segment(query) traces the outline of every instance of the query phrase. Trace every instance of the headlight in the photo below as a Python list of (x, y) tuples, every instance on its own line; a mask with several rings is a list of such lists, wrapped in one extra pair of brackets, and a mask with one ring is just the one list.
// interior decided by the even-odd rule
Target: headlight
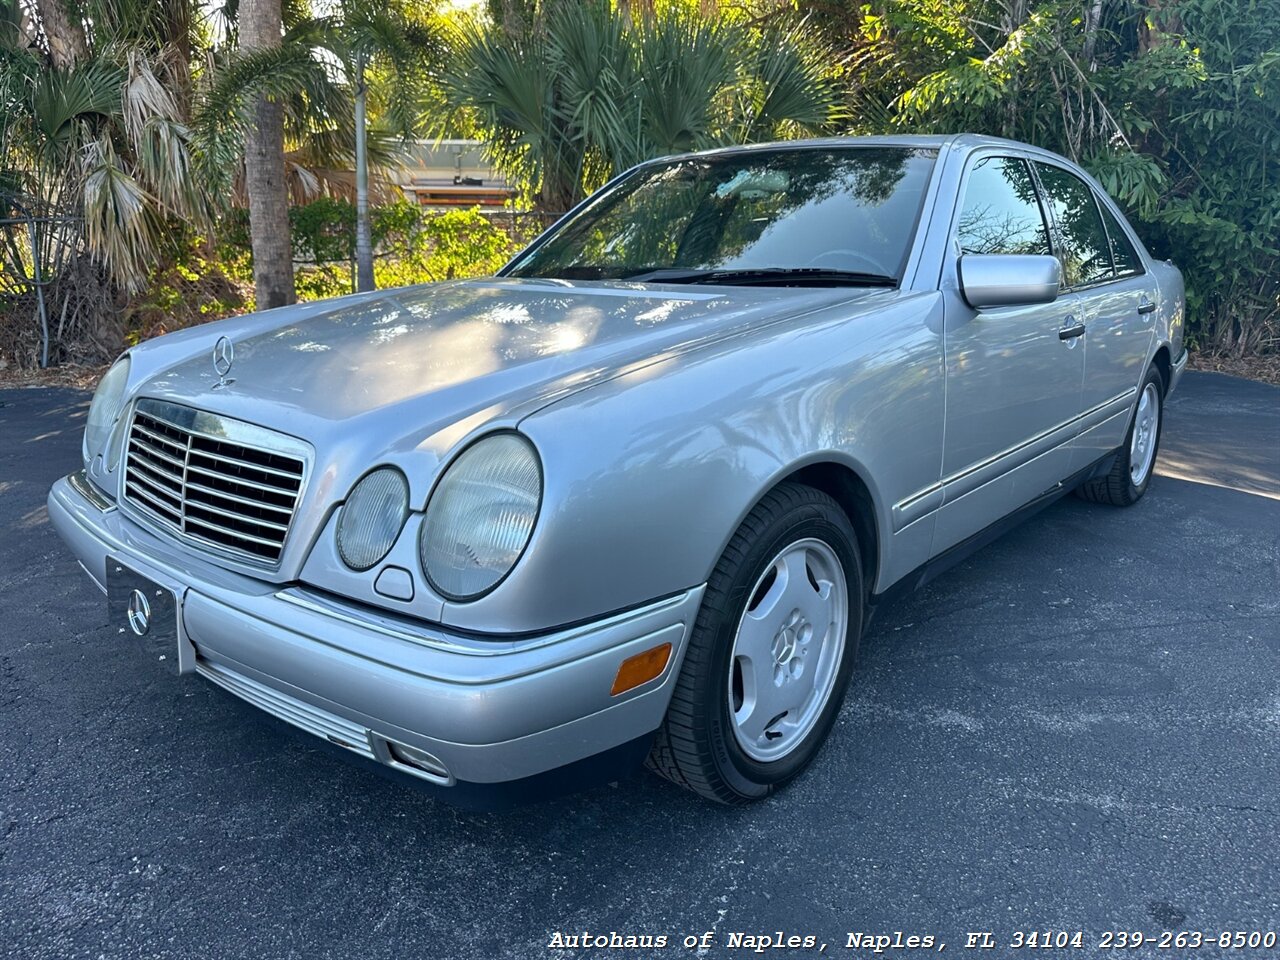
[(541, 467), (536, 453), (528, 441), (513, 433), (500, 433), (484, 438), (463, 452), (447, 471), (430, 499), (421, 529), (419, 551), (423, 571), (434, 588), (445, 597), (456, 600), (472, 599), (494, 588), (516, 564), (529, 541), (538, 514), (542, 491)]
[(83, 459), (87, 465), (93, 455), (101, 451), (109, 436), (111, 429), (123, 408), (127, 381), (130, 367), (130, 358), (126, 355), (118, 359), (102, 378), (93, 397), (88, 414), (82, 447)]
[(341, 508), (336, 534), (338, 553), (347, 566), (358, 571), (367, 570), (383, 559), (392, 547), (406, 519), (408, 503), (408, 484), (402, 473), (395, 468), (383, 467), (373, 471), (359, 481)]

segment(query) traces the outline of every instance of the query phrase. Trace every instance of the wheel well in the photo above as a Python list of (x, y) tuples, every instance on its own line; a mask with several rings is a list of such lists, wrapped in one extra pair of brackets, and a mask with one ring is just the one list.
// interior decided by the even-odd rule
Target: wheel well
[(879, 544), (874, 502), (864, 481), (854, 470), (842, 464), (831, 462), (823, 462), (808, 465), (789, 475), (784, 479), (812, 487), (832, 497), (842, 508), (850, 520), (857, 535), (865, 585), (868, 595), (873, 591), (878, 572)]
[(1171, 373), (1171, 364), (1170, 351), (1166, 345), (1161, 345), (1156, 352), (1153, 360), (1153, 364), (1159, 371), (1162, 378), (1164, 391), (1167, 392), (1170, 383)]

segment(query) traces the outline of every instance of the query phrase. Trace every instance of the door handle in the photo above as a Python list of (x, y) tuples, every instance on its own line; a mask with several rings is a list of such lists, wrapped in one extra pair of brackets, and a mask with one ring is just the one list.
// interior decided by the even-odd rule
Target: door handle
[(1138, 314), (1148, 314), (1156, 311), (1156, 303), (1144, 295), (1139, 302), (1137, 309)]
[(1065, 326), (1059, 329), (1059, 338), (1063, 341), (1069, 341), (1082, 336), (1086, 334), (1086, 325), (1080, 321), (1070, 326)]

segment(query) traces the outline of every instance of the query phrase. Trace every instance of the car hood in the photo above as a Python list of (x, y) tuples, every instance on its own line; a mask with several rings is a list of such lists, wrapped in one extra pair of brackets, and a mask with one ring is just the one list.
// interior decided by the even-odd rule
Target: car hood
[[(375, 295), (281, 309), (184, 332), (181, 353), (141, 384), (141, 393), (199, 407), (303, 436), (331, 431), (338, 423), (379, 415), (426, 431), (485, 411), (494, 412), (549, 400), (655, 358), (667, 357), (762, 323), (796, 316), (845, 300), (891, 295), (893, 291), (861, 289), (727, 288), (505, 279), (500, 278), (403, 288)], [(209, 351), (220, 334), (234, 342), (234, 363), (221, 387)]]

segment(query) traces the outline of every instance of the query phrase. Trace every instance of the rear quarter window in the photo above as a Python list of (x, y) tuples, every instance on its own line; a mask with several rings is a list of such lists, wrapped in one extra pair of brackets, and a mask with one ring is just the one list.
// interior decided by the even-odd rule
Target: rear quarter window
[(1138, 275), (1144, 272), (1141, 259), (1121, 224), (1105, 203), (1099, 203), (1100, 208), (1110, 243), (1110, 249), (1117, 278)]

